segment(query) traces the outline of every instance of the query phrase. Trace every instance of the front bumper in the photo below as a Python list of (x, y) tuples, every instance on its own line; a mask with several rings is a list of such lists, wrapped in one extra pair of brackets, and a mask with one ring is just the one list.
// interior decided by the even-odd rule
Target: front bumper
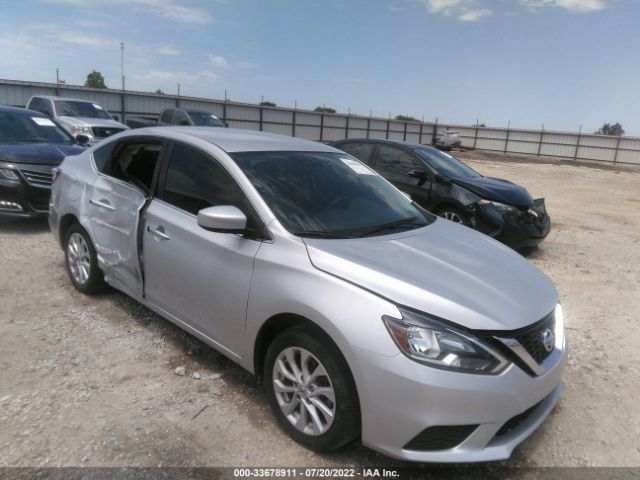
[[(392, 358), (385, 357), (362, 351), (350, 351), (349, 355), (360, 397), (362, 420), (362, 441), (364, 445), (397, 459), (421, 462), (480, 462), (508, 459), (515, 447), (524, 440), (544, 421), (558, 401), (563, 387), (562, 375), (567, 355), (565, 346), (557, 362), (542, 375), (533, 378), (513, 363), (499, 375), (479, 375), (449, 372), (421, 365), (400, 354)], [(415, 449), (408, 444), (428, 428), (446, 426), (473, 426), (472, 431), (455, 446), (444, 449)]]
[(53, 165), (29, 164), (6, 164), (2, 163), (0, 168), (12, 170), (18, 176), (18, 180), (11, 180), (0, 178), (0, 215), (6, 216), (25, 217), (42, 216), (48, 214), (51, 183)]
[(512, 213), (503, 214), (490, 205), (477, 205), (472, 213), (472, 218), (476, 229), (517, 250), (538, 245), (550, 233), (551, 222), (544, 205), (544, 200), (540, 198), (532, 208), (527, 211), (521, 211), (516, 214)]

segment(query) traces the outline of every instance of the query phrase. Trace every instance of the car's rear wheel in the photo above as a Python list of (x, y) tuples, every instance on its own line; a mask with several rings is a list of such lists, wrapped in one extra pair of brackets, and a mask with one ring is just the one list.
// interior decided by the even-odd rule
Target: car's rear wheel
[(358, 399), (354, 382), (349, 369), (339, 350), (330, 340), (307, 329), (297, 327), (285, 331), (275, 338), (269, 347), (266, 356), (264, 375), (264, 385), (269, 401), (281, 427), (295, 440), (308, 448), (318, 451), (333, 451), (353, 441), (360, 434), (360, 417)]
[(442, 217), (455, 223), (462, 224), (460, 225), (470, 226), (469, 216), (456, 207), (446, 206), (439, 210), (438, 211), (438, 215)]
[(78, 224), (73, 224), (66, 233), (65, 248), (65, 260), (67, 272), (74, 287), (83, 293), (88, 294), (96, 293), (103, 289), (105, 285), (102, 271), (98, 268), (97, 254), (89, 236), (85, 230)]

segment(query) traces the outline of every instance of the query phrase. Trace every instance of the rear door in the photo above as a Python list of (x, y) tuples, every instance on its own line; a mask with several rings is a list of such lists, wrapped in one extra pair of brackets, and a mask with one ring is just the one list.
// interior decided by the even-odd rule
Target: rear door
[[(428, 205), (431, 183), (431, 177), (427, 166), (411, 152), (393, 145), (384, 144), (380, 144), (375, 154), (373, 165), (374, 169), (397, 187), (411, 196), (412, 200), (423, 206)], [(411, 174), (417, 171), (425, 172), (426, 176), (419, 178)]]
[(134, 137), (121, 142), (112, 142), (94, 151), (94, 160), (99, 173), (87, 191), (86, 213), (100, 264), (108, 284), (139, 300), (143, 293), (141, 266), (139, 256), (139, 225), (140, 213), (145, 205), (153, 189), (157, 174), (157, 170), (164, 146), (162, 140), (150, 137)]
[(203, 334), (231, 353), (237, 354), (243, 345), (246, 311), (254, 259), (261, 245), (261, 241), (234, 234), (207, 231), (197, 224), (197, 212), (206, 207), (218, 205), (235, 205), (248, 216), (250, 226), (254, 226), (257, 220), (242, 190), (223, 166), (207, 152), (186, 144), (175, 142), (162, 173), (157, 196), (151, 201), (145, 213), (143, 248), (145, 279), (145, 298), (190, 327)]

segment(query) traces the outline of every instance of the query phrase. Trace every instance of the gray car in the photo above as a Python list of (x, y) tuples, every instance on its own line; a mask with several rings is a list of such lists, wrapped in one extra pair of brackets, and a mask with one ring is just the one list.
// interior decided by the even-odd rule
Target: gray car
[(27, 108), (43, 113), (56, 121), (69, 133), (76, 138), (80, 135), (86, 136), (85, 141), (92, 144), (129, 128), (129, 127), (115, 120), (103, 107), (96, 103), (88, 100), (51, 96), (34, 96), (28, 101)]
[(375, 172), (343, 152), (316, 142), (245, 130), (188, 127), (155, 127), (121, 133), (77, 156), (67, 158), (55, 174), (49, 223), (64, 252), (71, 282), (80, 292), (94, 293), (106, 282), (178, 325), (256, 375), (263, 384), (278, 422), (297, 442), (319, 451), (331, 451), (360, 438), (364, 445), (398, 459), (433, 462), (466, 462), (504, 459), (543, 422), (559, 399), (567, 351), (563, 317), (557, 292), (547, 277), (521, 256), (487, 236), (435, 216), (417, 206)]

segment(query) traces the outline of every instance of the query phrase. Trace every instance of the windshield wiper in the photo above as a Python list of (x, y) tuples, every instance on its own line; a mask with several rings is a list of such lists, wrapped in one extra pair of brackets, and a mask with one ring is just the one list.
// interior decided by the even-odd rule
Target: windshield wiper
[(300, 231), (291, 232), (296, 236), (312, 238), (328, 238), (343, 239), (352, 238), (345, 235), (336, 232), (326, 231), (307, 231), (304, 230)]
[(422, 223), (416, 222), (416, 217), (414, 216), (408, 218), (402, 219), (377, 226), (357, 236), (363, 237), (377, 233), (384, 230), (398, 228), (403, 228), (407, 227), (416, 226), (420, 227), (426, 225)]

